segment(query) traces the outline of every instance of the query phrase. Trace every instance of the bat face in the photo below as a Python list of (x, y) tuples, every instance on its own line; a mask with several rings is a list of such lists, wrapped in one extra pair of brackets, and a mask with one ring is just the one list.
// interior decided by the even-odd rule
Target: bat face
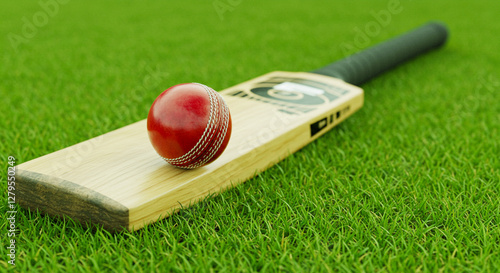
[(297, 72), (273, 72), (219, 92), (230, 108), (233, 121), (233, 133), (225, 152), (212, 164), (198, 169), (186, 171), (169, 165), (159, 158), (149, 142), (146, 127), (146, 120), (141, 121), (89, 140), (19, 165), (17, 174), (18, 188), (18, 201), (21, 206), (32, 209), (38, 209), (50, 215), (59, 216), (66, 215), (76, 220), (102, 225), (109, 230), (129, 229), (134, 230), (165, 217), (179, 209), (202, 199), (209, 194), (215, 193), (242, 182), (263, 171), (315, 139), (359, 109), (363, 103), (363, 93), (361, 89), (334, 78), (311, 73)]

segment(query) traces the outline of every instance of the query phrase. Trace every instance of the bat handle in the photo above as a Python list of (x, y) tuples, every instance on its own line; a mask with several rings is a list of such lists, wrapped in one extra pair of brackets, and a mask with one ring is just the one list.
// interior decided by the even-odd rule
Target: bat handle
[(311, 72), (339, 78), (347, 82), (359, 86), (380, 74), (432, 49), (438, 48), (444, 44), (448, 37), (448, 31), (446, 25), (436, 22), (430, 22), (420, 27), (389, 40), (352, 55), (319, 69)]

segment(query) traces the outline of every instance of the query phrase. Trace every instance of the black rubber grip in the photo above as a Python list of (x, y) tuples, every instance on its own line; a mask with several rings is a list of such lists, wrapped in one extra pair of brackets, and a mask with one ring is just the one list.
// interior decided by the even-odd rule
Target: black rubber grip
[(448, 31), (446, 26), (440, 23), (432, 22), (424, 25), (411, 31), (352, 55), (319, 69), (312, 71), (314, 73), (330, 76), (344, 80), (346, 82), (359, 86), (380, 74), (423, 53), (441, 46), (445, 43), (448, 37)]

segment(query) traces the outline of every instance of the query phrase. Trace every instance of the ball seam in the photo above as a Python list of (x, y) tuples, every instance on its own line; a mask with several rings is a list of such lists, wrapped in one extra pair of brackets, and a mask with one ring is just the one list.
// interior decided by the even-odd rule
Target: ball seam
[(199, 155), (205, 148), (208, 144), (207, 138), (210, 138), (213, 134), (212, 132), (216, 126), (217, 122), (216, 122), (218, 110), (217, 103), (216, 104), (217, 99), (215, 95), (211, 92), (217, 93), (207, 86), (203, 85), (204, 84), (194, 83), (203, 87), (207, 93), (210, 103), (209, 119), (202, 135), (198, 141), (192, 149), (185, 154), (179, 157), (175, 158), (164, 158), (167, 162), (173, 165), (179, 166), (188, 163), (193, 160), (197, 158)]

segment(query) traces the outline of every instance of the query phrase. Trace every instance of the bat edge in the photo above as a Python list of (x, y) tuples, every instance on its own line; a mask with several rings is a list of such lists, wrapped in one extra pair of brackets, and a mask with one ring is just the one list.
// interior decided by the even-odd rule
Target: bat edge
[(73, 182), (48, 175), (35, 172), (17, 169), (16, 172), (16, 203), (22, 207), (33, 211), (37, 210), (52, 217), (59, 218), (69, 217), (69, 218), (94, 227), (101, 226), (105, 229), (113, 233), (129, 229), (129, 209), (122, 204), (102, 194)]

